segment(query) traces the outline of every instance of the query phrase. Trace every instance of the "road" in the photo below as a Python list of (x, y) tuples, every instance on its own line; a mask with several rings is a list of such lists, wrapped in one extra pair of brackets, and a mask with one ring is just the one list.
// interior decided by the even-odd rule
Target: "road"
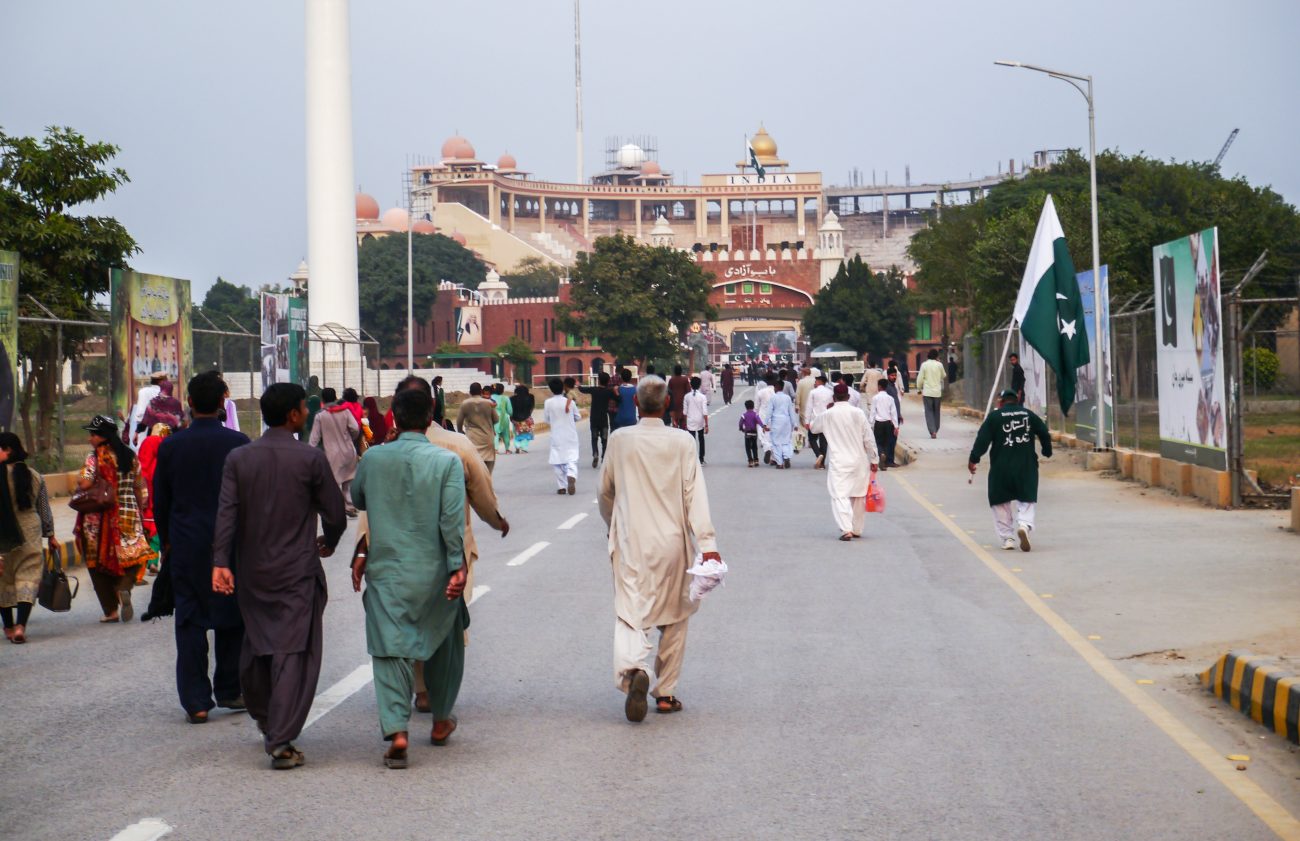
[[(1161, 839), (1290, 837), (1298, 807), (1295, 756), (1230, 717), (1219, 718), (1182, 680), (1123, 654), (1181, 620), (1161, 609), (1197, 592), (1194, 580), (1146, 593), (1114, 573), (1137, 565), (1144, 516), (1164, 516), (1176, 544), (1232, 529), (1202, 509), (1153, 500), (1115, 501), (1120, 484), (1059, 471), (1046, 475), (1033, 553), (995, 553), (981, 481), (967, 485), (963, 466), (973, 427), (948, 416), (938, 442), (904, 427), (921, 452), (918, 463), (884, 475), (889, 512), (870, 516), (864, 541), (838, 542), (823, 478), (803, 452), (790, 472), (746, 469), (734, 407), (715, 413), (705, 470), (720, 547), (733, 572), (692, 621), (680, 694), (686, 712), (627, 724), (611, 675), (612, 600), (604, 530), (595, 501), (596, 473), (584, 461), (576, 497), (556, 496), (543, 436), (529, 455), (500, 457), (495, 479), (512, 532), (504, 541), (483, 528), (459, 729), (447, 748), (427, 745), (428, 716), (415, 717), (410, 770), (384, 770), (359, 597), (348, 584), (346, 551), (327, 561), (331, 601), (325, 615), (325, 660), (314, 719), (299, 741), (308, 759), (303, 769), (273, 774), (248, 717), (218, 711), (207, 726), (188, 725), (176, 702), (171, 622), (100, 627), (88, 583), (67, 616), (37, 610), (26, 647), (0, 645), (0, 716), (7, 772), (0, 788), (0, 838), (145, 839), (237, 839), (702, 837), (724, 839)], [(1251, 743), (1271, 753), (1240, 773), (1221, 755)], [(1256, 551), (1294, 561), (1294, 537), (1265, 534)], [(1203, 641), (1233, 638), (1227, 629), (1210, 628)], [(1259, 615), (1286, 611), (1279, 594)], [(1093, 516), (1123, 527), (1098, 531)]]

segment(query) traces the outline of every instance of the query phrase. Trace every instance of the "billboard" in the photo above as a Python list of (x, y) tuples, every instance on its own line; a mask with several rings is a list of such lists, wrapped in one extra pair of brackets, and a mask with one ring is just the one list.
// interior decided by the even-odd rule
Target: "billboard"
[(1222, 470), (1227, 470), (1225, 376), (1223, 359), (1218, 240), (1216, 227), (1153, 248), (1160, 439), (1160, 456)]
[(190, 281), (112, 268), (110, 272), (111, 324), (110, 380), (112, 409), (123, 417), (129, 416), (140, 388), (148, 384), (153, 373), (165, 373), (175, 384), (175, 396), (184, 403), (184, 389), (192, 370), (192, 345)]
[(1098, 381), (1096, 355), (1091, 349), (1095, 347), (1095, 321), (1096, 303), (1099, 296), (1102, 304), (1101, 315), (1101, 328), (1104, 342), (1103, 351), (1107, 369), (1101, 380), (1105, 385), (1104, 400), (1107, 436), (1110, 446), (1114, 446), (1115, 438), (1114, 399), (1112, 378), (1109, 374), (1112, 367), (1108, 275), (1108, 265), (1102, 265), (1100, 269), (1101, 275), (1101, 295), (1095, 293), (1092, 270), (1077, 274), (1084, 314), (1083, 316), (1090, 355), (1090, 363), (1077, 369), (1076, 408), (1076, 435), (1082, 441), (1096, 443), (1097, 408), (1096, 391)]
[(19, 255), (15, 252), (0, 250), (0, 430), (9, 431), (14, 429), (17, 391), (17, 365), (19, 262)]
[(455, 315), (457, 344), (466, 347), (478, 347), (482, 345), (483, 339), (481, 306), (475, 305), (466, 305), (455, 308)]
[(272, 384), (290, 382), (306, 386), (308, 365), (307, 330), (307, 305), (305, 300), (288, 294), (263, 292), (261, 298), (261, 337), (260, 341), (261, 379), (263, 391)]

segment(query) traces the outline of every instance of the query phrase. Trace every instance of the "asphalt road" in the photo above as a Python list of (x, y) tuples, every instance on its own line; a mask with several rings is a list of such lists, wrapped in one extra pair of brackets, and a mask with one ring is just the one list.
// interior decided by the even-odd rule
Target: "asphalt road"
[[(976, 551), (993, 540), (980, 482), (967, 487), (962, 471), (971, 428), (953, 421), (913, 466), (884, 475), (889, 512), (870, 516), (864, 541), (838, 542), (823, 478), (803, 452), (790, 472), (746, 469), (735, 406), (714, 416), (706, 473), (720, 549), (733, 571), (692, 621), (680, 694), (686, 712), (628, 724), (611, 677), (612, 602), (604, 528), (594, 501), (595, 471), (584, 461), (575, 497), (556, 497), (543, 436), (529, 456), (500, 456), (495, 481), (513, 531), (504, 540), (483, 528), (467, 670), (452, 744), (436, 749), (427, 743), (428, 716), (415, 716), (410, 770), (386, 771), (368, 674), (361, 599), (348, 585), (347, 551), (327, 561), (330, 594), (317, 716), (299, 741), (308, 765), (290, 772), (272, 773), (249, 718), (221, 712), (206, 726), (187, 725), (176, 701), (171, 623), (101, 626), (87, 581), (70, 615), (37, 610), (27, 646), (0, 645), (0, 732), (5, 772), (0, 789), (0, 839), (156, 838), (203, 839), (503, 838), (1089, 839), (1275, 837), (1256, 812), (1269, 803), (1295, 811), (1294, 758), (1226, 775), (1206, 765), (1236, 733), (1151, 686), (1119, 687), (1144, 673), (1112, 651), (1091, 662), (1070, 644), (1065, 632), (1107, 614), (1101, 595), (1075, 608), (1062, 591), (1058, 628)], [(1045, 482), (1034, 553), (984, 553), (1032, 580), (1023, 588), (1040, 599), (1055, 569), (1078, 568), (1097, 550), (1076, 514), (1079, 490), (1068, 482)], [(1153, 717), (1151, 703), (1191, 735), (1179, 742)], [(1114, 634), (1151, 632), (1139, 619)]]

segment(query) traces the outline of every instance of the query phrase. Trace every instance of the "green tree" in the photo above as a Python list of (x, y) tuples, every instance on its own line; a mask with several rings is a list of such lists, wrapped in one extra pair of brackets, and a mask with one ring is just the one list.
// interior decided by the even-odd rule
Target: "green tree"
[[(110, 143), (90, 142), (69, 127), (49, 127), (43, 139), (9, 136), (0, 131), (0, 248), (20, 253), (20, 295), (30, 295), (61, 318), (85, 319), (95, 297), (108, 291), (108, 268), (126, 266), (129, 257), (140, 249), (121, 224), (108, 216), (75, 216), (71, 210), (104, 198), (130, 180), (125, 170), (110, 165), (120, 148)], [(82, 330), (64, 328), (64, 347), (58, 347), (53, 326), (25, 324), (19, 331), (20, 356), (32, 366), (19, 402), (25, 440), (32, 451), (43, 451), (50, 446), (56, 396), (56, 383), (60, 360), (77, 356), (87, 334)], [(33, 436), (31, 414), (33, 396), (36, 402), (36, 430)]]
[(509, 284), (509, 298), (550, 297), (557, 295), (560, 283), (567, 273), (563, 267), (546, 261), (541, 258), (532, 256), (522, 259), (510, 273), (501, 279)]
[(873, 273), (859, 255), (843, 263), (829, 284), (818, 292), (812, 305), (803, 316), (803, 328), (815, 345), (831, 342), (839, 342), (879, 358), (902, 352), (912, 337), (915, 323), (915, 309), (903, 284), (901, 272), (895, 267), (878, 275)]
[[(358, 270), (361, 326), (381, 344), (381, 351), (390, 352), (404, 343), (407, 326), (407, 238), (403, 236), (386, 236), (364, 240), (358, 251)], [(476, 289), (486, 273), (486, 267), (473, 253), (450, 238), (439, 234), (417, 234), (412, 238), (413, 294), (413, 312), (417, 322), (426, 321), (436, 298), (438, 282), (445, 280)]]
[[(1220, 228), (1220, 260), (1225, 283), (1241, 276), (1263, 250), (1269, 249), (1269, 265), (1245, 294), (1256, 295), (1292, 290), (1300, 267), (1300, 213), (1269, 188), (1252, 186), (1242, 178), (1226, 179), (1211, 164), (1166, 162), (1109, 151), (1098, 155), (1098, 197), (1101, 262), (1108, 265), (1112, 301), (1120, 302), (1134, 294), (1153, 291), (1151, 247), (1209, 227)], [(1051, 168), (994, 187), (985, 198), (970, 205), (945, 208), (942, 217), (913, 238), (909, 252), (918, 265), (917, 279), (920, 298), (928, 307), (945, 300), (966, 311), (969, 326), (981, 330), (1006, 319), (1014, 302), (1045, 195), (1053, 197), (1076, 267), (1082, 270), (1091, 264), (1090, 196), (1087, 159), (1072, 150)]]
[(685, 335), (692, 321), (715, 318), (717, 312), (708, 302), (713, 276), (701, 270), (688, 254), (668, 248), (654, 248), (637, 243), (634, 239), (621, 233), (596, 239), (593, 252), (580, 253), (570, 276), (571, 301), (556, 305), (557, 327), (566, 333), (585, 338), (598, 337), (602, 348), (620, 361), (680, 358)]
[(536, 361), (536, 356), (527, 342), (516, 336), (511, 337), (495, 348), (494, 352), (504, 360), (513, 366), (516, 380), (528, 382), (531, 375), (532, 367)]
[(195, 330), (212, 329), (204, 315), (219, 329), (238, 332), (237, 324), (259, 337), (252, 340), (234, 337), (220, 337), (206, 333), (194, 332), (194, 371), (199, 372), (215, 367), (224, 371), (256, 369), (260, 345), (260, 299), (258, 294), (246, 286), (238, 286), (218, 277), (215, 283), (210, 287), (192, 320)]

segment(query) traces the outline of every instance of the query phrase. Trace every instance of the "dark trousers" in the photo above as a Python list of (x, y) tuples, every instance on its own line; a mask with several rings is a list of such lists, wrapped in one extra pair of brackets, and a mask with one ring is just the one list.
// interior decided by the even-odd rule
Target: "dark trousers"
[(238, 698), (240, 694), (240, 657), (243, 640), (243, 628), (213, 630), (215, 669), (209, 681), (209, 654), (208, 629), (191, 622), (177, 621), (174, 626), (177, 650), (176, 673), (178, 694), (182, 709), (191, 714), (211, 710), (214, 705), (213, 699), (224, 702)]
[(699, 462), (704, 463), (705, 459), (705, 452), (706, 446), (705, 442), (706, 436), (705, 432), (702, 428), (701, 430), (687, 430), (696, 440), (698, 449)]
[(924, 411), (928, 432), (933, 435), (939, 431), (940, 425), (940, 412), (941, 398), (937, 397), (933, 397), (923, 396)]
[(311, 607), (312, 615), (306, 650), (284, 654), (255, 655), (246, 636), (242, 647), (240, 661), (240, 681), (248, 714), (257, 721), (263, 733), (266, 751), (271, 753), (299, 736), (308, 716), (317, 689), (322, 659), (322, 619), (326, 598), (322, 584)]
[(603, 458), (607, 445), (609, 430), (608, 420), (598, 426), (596, 422), (592, 422), (590, 427), (591, 443), (593, 458)]
[(112, 575), (97, 567), (88, 569), (90, 579), (104, 615), (109, 616), (119, 609), (119, 598), (118, 593), (122, 591), (129, 591), (134, 588), (136, 568), (130, 568), (124, 575)]
[(826, 455), (827, 446), (824, 434), (816, 433), (809, 431), (808, 436), (809, 447), (811, 448), (815, 456), (822, 457)]
[(893, 450), (894, 426), (892, 422), (886, 421), (876, 421), (873, 425), (873, 434), (876, 442), (879, 455), (879, 460), (882, 465), (887, 465), (893, 463)]
[(755, 463), (759, 460), (758, 445), (758, 437), (757, 432), (746, 432), (744, 435), (744, 444), (747, 461), (751, 463)]

